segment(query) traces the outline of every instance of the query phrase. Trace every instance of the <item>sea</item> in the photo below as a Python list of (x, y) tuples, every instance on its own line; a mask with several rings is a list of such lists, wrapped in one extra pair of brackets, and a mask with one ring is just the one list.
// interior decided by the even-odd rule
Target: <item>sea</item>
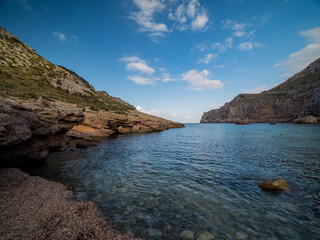
[[(70, 150), (51, 154), (48, 159), (48, 165), (36, 169), (31, 173), (63, 184), (74, 192), (76, 198), (82, 201), (93, 201), (116, 229), (131, 236), (149, 239), (250, 239), (254, 240), (263, 239), (269, 240), (284, 239), (320, 239), (320, 125), (295, 125), (287, 123), (279, 123), (272, 125), (264, 123), (246, 125), (224, 124), (185, 124), (185, 128), (180, 128), (144, 134), (120, 135), (107, 140), (92, 148)], [(289, 189), (281, 192), (265, 191), (259, 188), (258, 183), (277, 178), (284, 178), (289, 185)]]

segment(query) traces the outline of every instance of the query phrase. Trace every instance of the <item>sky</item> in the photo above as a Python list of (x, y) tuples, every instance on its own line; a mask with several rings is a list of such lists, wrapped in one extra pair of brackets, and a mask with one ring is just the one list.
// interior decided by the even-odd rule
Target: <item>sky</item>
[(64, 66), (76, 72), (87, 80), (98, 90), (103, 90), (134, 105), (138, 110), (168, 119), (185, 123), (192, 122), (199, 122), (203, 112), (218, 108), (241, 93), (257, 93), (270, 89), (306, 67), (310, 63), (320, 57), (320, 0), (128, 0), (94, 0), (90, 1), (80, 0), (56, 1), (40, 0), (0, 0), (0, 25), (36, 50), (38, 54), (55, 64)]

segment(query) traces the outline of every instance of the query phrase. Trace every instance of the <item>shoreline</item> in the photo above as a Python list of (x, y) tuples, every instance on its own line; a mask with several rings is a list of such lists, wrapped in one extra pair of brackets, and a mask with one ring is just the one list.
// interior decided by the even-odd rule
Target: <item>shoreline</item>
[(85, 239), (117, 239), (122, 240), (139, 239), (120, 233), (112, 227), (111, 222), (107, 221), (96, 205), (92, 202), (82, 202), (77, 200), (71, 191), (66, 189), (64, 185), (60, 183), (49, 181), (37, 176), (31, 176), (16, 168), (0, 169), (0, 233), (1, 239)]

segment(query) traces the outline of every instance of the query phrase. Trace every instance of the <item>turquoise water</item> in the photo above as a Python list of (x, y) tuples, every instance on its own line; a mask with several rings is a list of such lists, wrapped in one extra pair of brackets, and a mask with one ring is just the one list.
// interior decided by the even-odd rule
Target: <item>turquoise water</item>
[[(169, 130), (155, 133), (120, 136), (106, 141), (96, 147), (52, 154), (48, 159), (49, 165), (38, 169), (36, 173), (48, 179), (61, 182), (74, 191), (77, 199), (94, 201), (107, 218), (111, 220), (119, 231), (136, 236), (143, 236), (149, 239), (181, 239), (181, 231), (188, 230), (193, 231), (195, 240), (205, 231), (209, 231), (218, 239), (320, 239), (320, 125), (262, 124), (241, 125), (227, 124), (186, 124), (186, 128)], [(262, 181), (281, 177), (286, 179), (292, 189), (279, 194), (263, 191), (256, 185)]]

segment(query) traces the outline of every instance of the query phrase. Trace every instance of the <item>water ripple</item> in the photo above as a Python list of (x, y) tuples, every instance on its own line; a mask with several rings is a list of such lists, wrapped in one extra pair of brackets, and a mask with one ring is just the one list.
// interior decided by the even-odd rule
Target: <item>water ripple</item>
[[(68, 188), (72, 189), (80, 200), (90, 200), (95, 202), (108, 219), (112, 220), (117, 228), (123, 232), (129, 232), (152, 239), (180, 239), (182, 231), (187, 229), (194, 232), (196, 238), (205, 230), (212, 232), (219, 239), (319, 239), (320, 229), (320, 126), (280, 124), (273, 125), (257, 124), (238, 126), (231, 124), (187, 124), (184, 129), (174, 129), (157, 133), (122, 136), (111, 139), (96, 147), (50, 155), (48, 166), (38, 169), (36, 173), (46, 178), (64, 183)], [(291, 187), (290, 191), (279, 194), (266, 193), (260, 190), (257, 184), (264, 180), (279, 177), (285, 178)]]

